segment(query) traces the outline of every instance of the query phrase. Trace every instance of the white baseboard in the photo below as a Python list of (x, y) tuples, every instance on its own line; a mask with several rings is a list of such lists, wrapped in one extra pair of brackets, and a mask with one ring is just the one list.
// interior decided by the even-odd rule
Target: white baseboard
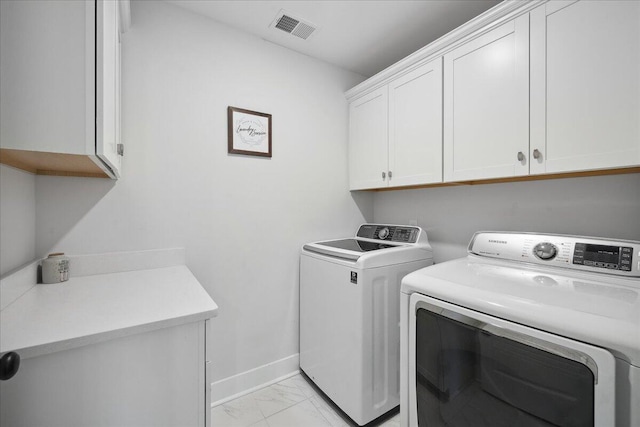
[(283, 380), (299, 373), (299, 354), (297, 353), (284, 358), (244, 372), (216, 381), (211, 384), (211, 393), (212, 407), (217, 406), (226, 402)]

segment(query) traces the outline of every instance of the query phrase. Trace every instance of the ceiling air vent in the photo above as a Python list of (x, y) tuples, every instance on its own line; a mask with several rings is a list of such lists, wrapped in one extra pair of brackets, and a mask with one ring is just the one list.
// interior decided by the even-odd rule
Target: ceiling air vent
[(276, 17), (271, 26), (272, 27), (306, 40), (317, 30), (316, 26), (310, 23), (294, 17), (282, 10), (281, 10)]

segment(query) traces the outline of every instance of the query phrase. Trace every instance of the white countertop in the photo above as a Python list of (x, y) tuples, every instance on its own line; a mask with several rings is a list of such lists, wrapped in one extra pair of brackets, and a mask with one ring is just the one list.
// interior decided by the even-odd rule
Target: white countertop
[(69, 281), (57, 284), (39, 284), (32, 287), (0, 312), (0, 353), (15, 351), (24, 359), (148, 331), (207, 319), (216, 316), (218, 307), (186, 266), (180, 265), (160, 268), (76, 277), (71, 277)]

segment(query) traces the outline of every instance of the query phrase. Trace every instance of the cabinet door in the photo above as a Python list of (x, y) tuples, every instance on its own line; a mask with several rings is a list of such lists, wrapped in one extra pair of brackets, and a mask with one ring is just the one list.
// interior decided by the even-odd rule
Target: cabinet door
[(115, 109), (119, 107), (114, 93), (116, 60), (115, 29), (117, 16), (114, 12), (118, 5), (115, 1), (0, 1), (0, 162), (38, 174), (113, 177), (118, 177), (119, 159), (117, 155), (117, 145), (113, 142)]
[(453, 181), (518, 176), (528, 174), (527, 154), (529, 145), (529, 16), (523, 15), (453, 50), (444, 56), (444, 181)]
[(545, 4), (531, 12), (531, 110), (531, 150), (539, 150), (539, 158), (531, 162), (531, 173), (548, 173), (630, 166), (640, 164), (640, 2), (634, 1), (558, 1)]
[[(85, 20), (93, 10), (92, 4), (78, 1), (0, 1), (0, 144), (3, 149), (21, 150), (37, 152), (72, 154), (94, 154), (94, 118), (93, 17), (89, 21)], [(88, 118), (90, 126), (86, 125)]]
[(389, 83), (389, 186), (404, 186), (442, 182), (442, 58), (439, 58)]
[(387, 177), (388, 165), (387, 143), (388, 139), (388, 96), (387, 85), (354, 101), (350, 105), (349, 163), (350, 179), (350, 189), (354, 190), (387, 187), (388, 183)]
[(67, 427), (106, 426), (130, 427), (149, 426), (181, 426), (206, 427), (206, 412), (211, 412), (210, 401), (205, 401), (205, 322), (199, 321), (119, 338), (22, 360), (18, 373), (11, 380), (0, 382), (0, 426), (63, 426)]
[(117, 146), (119, 142), (119, 80), (120, 76), (119, 45), (119, 15), (118, 2), (107, 0), (97, 0), (97, 41), (96, 97), (96, 154), (113, 172), (116, 177), (120, 177), (120, 159)]
[(121, 58), (122, 36), (125, 31), (122, 20), (121, 8), (123, 3), (118, 1), (117, 21), (116, 38), (115, 69), (116, 82), (115, 87), (115, 137), (117, 157), (117, 169), (116, 173), (120, 176), (121, 165), (123, 152), (118, 151), (119, 144), (122, 144), (122, 90), (122, 73), (121, 69), (122, 65)]

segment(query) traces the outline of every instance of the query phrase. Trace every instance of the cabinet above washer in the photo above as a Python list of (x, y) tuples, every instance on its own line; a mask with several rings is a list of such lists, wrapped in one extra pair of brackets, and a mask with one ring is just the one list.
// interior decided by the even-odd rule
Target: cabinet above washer
[[(390, 106), (392, 84), (422, 63), (443, 60), (442, 92), (430, 95), (432, 101), (441, 99), (439, 106), (443, 118), (442, 135), (441, 180), (394, 181), (398, 175), (391, 161), (391, 142), (406, 149), (402, 154), (414, 165), (423, 165), (433, 160), (415, 147), (415, 136), (434, 122), (427, 116), (404, 122), (401, 135), (394, 135), (391, 108), (385, 118), (389, 129), (381, 129), (388, 137), (388, 168), (380, 170), (381, 165), (363, 165), (366, 155), (350, 157), (349, 166), (357, 171), (377, 170), (376, 181), (364, 186), (351, 174), (350, 190), (421, 186), (437, 184), (450, 185), (640, 172), (640, 2), (593, 0), (504, 2), (348, 91), (346, 96), (352, 106), (378, 91), (387, 90)], [(379, 127), (382, 119), (379, 112), (375, 117), (362, 115), (350, 125), (365, 123)], [(349, 141), (351, 154), (355, 140), (352, 136)]]
[(31, 1), (1, 2), (0, 62), (2, 66), (0, 77), (0, 162), (37, 174), (119, 178), (123, 146), (120, 140), (120, 36), (127, 28), (129, 17), (129, 0), (55, 1)]
[(398, 76), (387, 84), (350, 103), (350, 139), (349, 148), (350, 186), (351, 190), (438, 183), (442, 182), (442, 58), (437, 59), (418, 66)]

